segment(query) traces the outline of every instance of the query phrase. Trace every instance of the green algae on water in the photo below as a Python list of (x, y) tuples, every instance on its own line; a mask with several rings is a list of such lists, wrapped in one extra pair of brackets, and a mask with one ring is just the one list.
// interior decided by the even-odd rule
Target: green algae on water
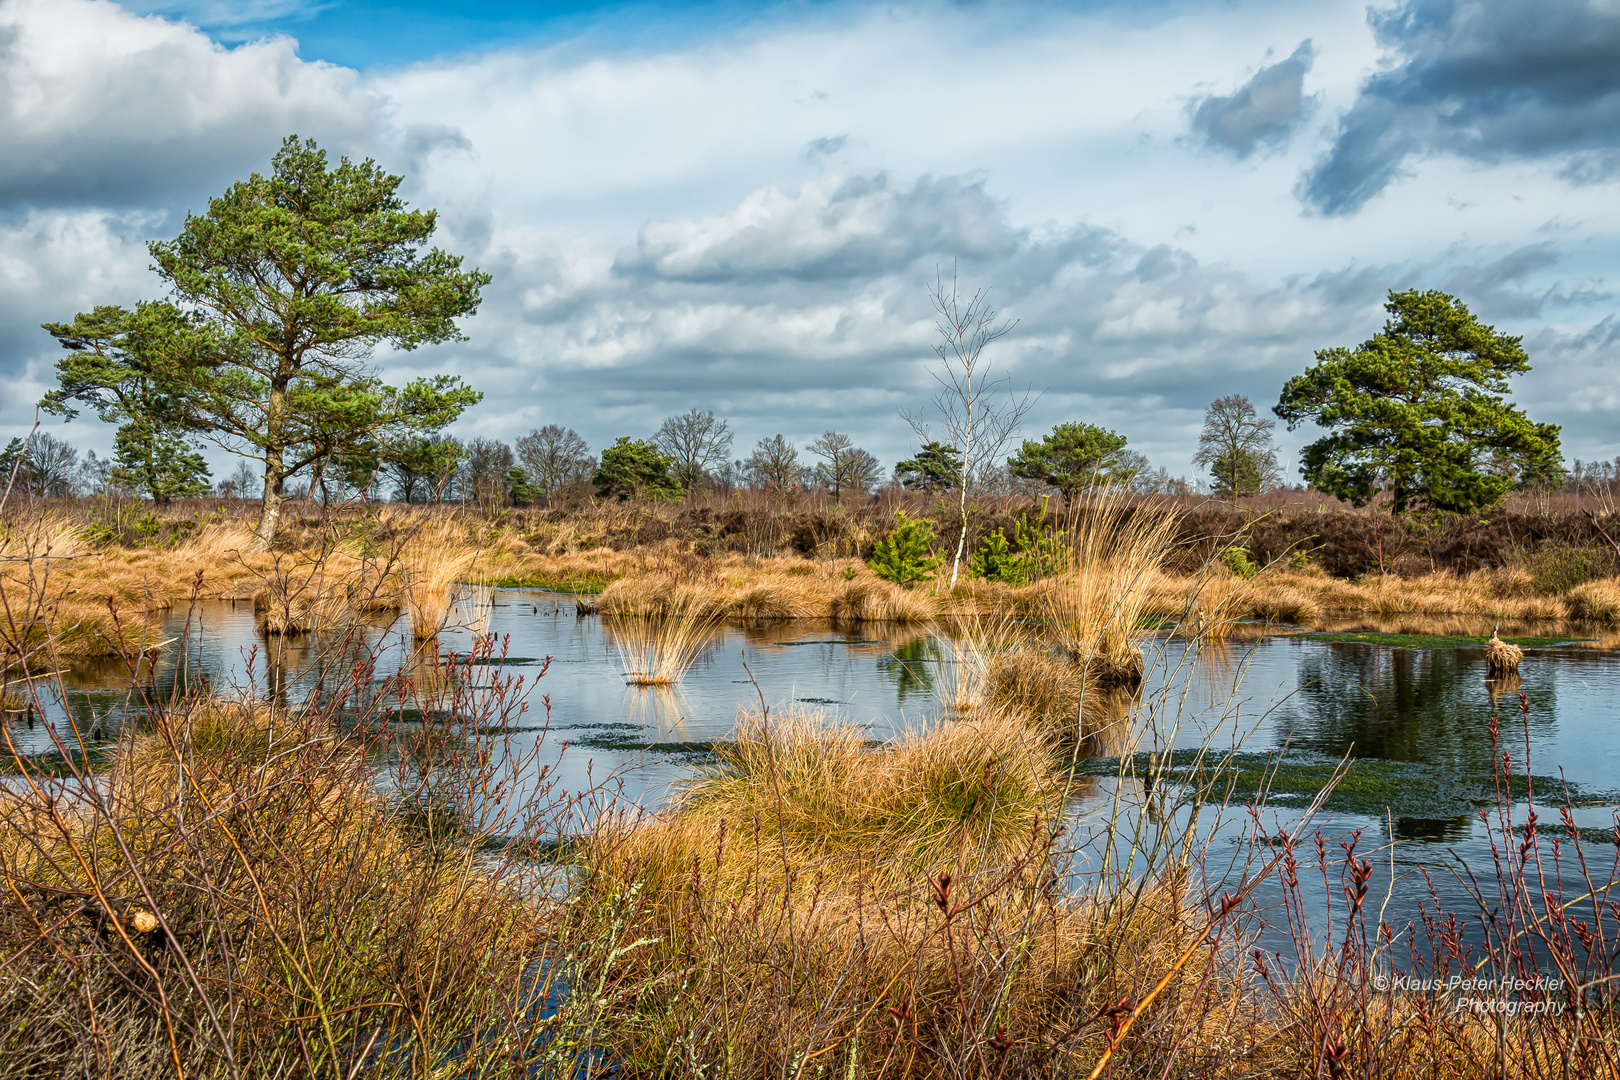
[[(1345, 775), (1324, 803), (1324, 810), (1384, 817), (1443, 819), (1470, 816), (1496, 804), (1499, 780), (1488, 774), (1467, 775), (1439, 765), (1370, 758), (1350, 761)], [(1158, 763), (1158, 784), (1203, 789), (1206, 798), (1239, 804), (1264, 801), (1273, 807), (1304, 806), (1316, 798), (1341, 763), (1325, 755), (1294, 751), (1282, 754), (1242, 753), (1198, 760), (1194, 751), (1170, 755), (1169, 764)], [(1549, 777), (1534, 777), (1536, 800), (1539, 804), (1582, 806), (1620, 805), (1620, 792), (1595, 789)], [(1117, 776), (1122, 763), (1116, 758), (1099, 758), (1079, 762), (1076, 771), (1083, 776)], [(1128, 774), (1146, 780), (1155, 763), (1146, 753), (1134, 755), (1124, 766)], [(1519, 775), (1500, 780), (1503, 795), (1522, 801), (1528, 790), (1526, 777)]]

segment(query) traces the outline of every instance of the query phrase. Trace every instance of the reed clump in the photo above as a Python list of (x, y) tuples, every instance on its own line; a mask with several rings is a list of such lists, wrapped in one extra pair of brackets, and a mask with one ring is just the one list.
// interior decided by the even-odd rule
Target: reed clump
[(1572, 618), (1600, 622), (1613, 623), (1620, 622), (1620, 577), (1611, 577), (1583, 583), (1572, 590), (1568, 596), (1569, 613)]
[(1168, 506), (1156, 510), (1129, 506), (1120, 496), (1103, 494), (1077, 502), (1064, 525), (1070, 571), (1036, 584), (1032, 603), (1054, 626), (1057, 644), (1098, 685), (1139, 683), (1143, 674), (1143, 657), (1137, 642), (1142, 624), (1155, 614), (1161, 563), (1171, 548), (1177, 516)]
[(457, 585), (468, 578), (482, 551), (441, 530), (414, 536), (399, 555), (404, 607), (409, 616), (412, 636), (419, 641), (434, 637), (446, 626), (457, 599)]
[(604, 627), (618, 656), (622, 672), (628, 684), (642, 686), (670, 686), (678, 683), (684, 675), (714, 644), (722, 620), (711, 611), (699, 605), (689, 608), (645, 616), (607, 617)]
[(652, 896), (677, 900), (697, 858), (723, 889), (730, 876), (745, 869), (737, 860), (724, 860), (725, 833), (741, 844), (757, 827), (771, 839), (763, 874), (795, 874), (813, 866), (831, 873), (859, 873), (870, 883), (904, 884), (955, 867), (964, 843), (999, 862), (1028, 842), (1031, 826), (1056, 812), (1057, 780), (1043, 749), (1015, 725), (992, 721), (947, 724), (874, 748), (861, 729), (830, 726), (816, 713), (752, 714), (741, 719), (733, 742), (715, 747), (717, 763), (685, 786), (672, 807), (655, 821), (604, 833), (599, 858), (603, 869), (633, 870)]

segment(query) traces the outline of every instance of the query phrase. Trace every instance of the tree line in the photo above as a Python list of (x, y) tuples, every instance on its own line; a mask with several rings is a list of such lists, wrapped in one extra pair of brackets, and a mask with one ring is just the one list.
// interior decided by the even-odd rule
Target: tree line
[[(390, 386), (370, 364), (378, 345), (401, 351), (463, 339), (458, 321), (476, 313), (490, 276), (428, 243), (436, 228), (436, 212), (408, 208), (397, 193), (402, 180), (369, 161), (332, 164), (314, 142), (290, 136), (273, 158), (269, 173), (238, 182), (185, 221), (177, 238), (148, 245), (169, 296), (127, 308), (104, 305), (43, 327), (66, 350), (42, 409), (69, 418), (86, 409), (117, 427), (112, 459), (84, 458), (44, 432), (9, 447), (8, 469), (39, 495), (118, 486), (160, 501), (211, 492), (259, 498), (258, 542), (271, 543), (285, 498), (302, 495), (533, 504), (580, 492), (606, 498), (657, 498), (699, 488), (826, 489), (837, 499), (865, 495), (882, 482), (953, 495), (959, 531), (952, 581), (961, 565), (971, 495), (983, 492), (1074, 494), (1097, 486), (1168, 495), (1205, 487), (1154, 468), (1117, 432), (1077, 419), (1015, 446), (1016, 432), (1040, 395), (992, 375), (987, 349), (1016, 325), (999, 320), (983, 289), (968, 295), (941, 276), (930, 290), (936, 313), (936, 394), (922, 413), (903, 413), (920, 447), (885, 477), (882, 465), (846, 433), (827, 431), (801, 450), (781, 433), (760, 439), (746, 457), (735, 457), (728, 421), (696, 408), (665, 420), (649, 438), (621, 437), (595, 454), (575, 430), (551, 423), (513, 442), (445, 434), (482, 393), (445, 374)], [(1519, 338), (1497, 333), (1445, 292), (1390, 292), (1384, 330), (1360, 345), (1319, 350), (1314, 365), (1287, 382), (1271, 412), (1293, 429), (1307, 422), (1327, 430), (1300, 455), (1304, 482), (1361, 506), (1387, 494), (1394, 509), (1473, 513), (1519, 487), (1563, 482), (1558, 426), (1533, 422), (1509, 401), (1509, 378), (1530, 370)], [(1244, 397), (1230, 394), (1209, 405), (1195, 460), (1216, 495), (1237, 498), (1282, 484), (1271, 420)], [(209, 442), (244, 459), (227, 478), (214, 482), (200, 448)]]

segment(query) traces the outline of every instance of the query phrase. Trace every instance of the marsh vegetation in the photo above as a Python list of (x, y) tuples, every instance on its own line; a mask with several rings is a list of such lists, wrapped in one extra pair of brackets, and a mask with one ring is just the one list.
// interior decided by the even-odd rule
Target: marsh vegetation
[[(814, 506), (738, 507), (743, 533), (713, 529), (706, 553), (677, 531), (704, 506), (605, 508), (527, 518), (365, 505), (289, 525), (292, 541), (259, 554), (229, 511), (152, 544), (91, 537), (73, 508), (32, 502), (8, 522), (6, 696), (41, 719), (7, 713), (8, 771), (0, 804), (5, 856), (1, 1058), (12, 1075), (198, 1076), (841, 1075), (913, 1076), (1366, 1074), (1603, 1075), (1613, 1054), (1614, 915), (1607, 899), (1617, 847), (1593, 837), (1592, 811), (1610, 812), (1602, 784), (1555, 789), (1525, 761), (1544, 691), (1485, 687), (1477, 701), (1434, 688), (1418, 716), (1483, 732), (1442, 750), (1467, 771), (1401, 763), (1381, 712), (1339, 742), (1306, 725), (1277, 746), (1244, 743), (1243, 648), (1328, 649), (1369, 673), (1410, 639), (1323, 642), (1297, 631), (1452, 632), (1465, 641), (1410, 653), (1483, 666), (1477, 609), (1545, 597), (1506, 570), (1347, 582), (1283, 558), (1238, 573), (1225, 543), (1188, 544), (1181, 507), (1110, 497), (1048, 522), (1028, 580), (898, 584), (874, 577), (849, 533), (764, 554), (723, 546)], [(1477, 821), (1486, 874), (1418, 909), (1391, 872), (1399, 836), (1367, 840), (1324, 814)], [(852, 714), (855, 687), (807, 704), (806, 667), (772, 681), (772, 653), (857, 656), (894, 697)], [(1456, 993), (1380, 993), (1380, 979), (1466, 977), (1524, 982), (1513, 1019), (1455, 1008)], [(243, 622), (247, 657), (209, 677), (188, 638), (229, 613)], [(64, 713), (75, 664), (99, 654), (120, 700)], [(561, 686), (619, 684), (625, 713), (553, 716)], [(721, 686), (734, 717), (688, 731), (689, 699)], [(1384, 598), (1375, 616), (1326, 616), (1331, 589)], [(516, 581), (595, 587), (590, 597), (488, 591)], [(1440, 609), (1430, 597), (1471, 597), (1451, 625), (1405, 613)], [(1188, 702), (1196, 691), (1227, 726), (1206, 727)], [(1583, 649), (1601, 657), (1611, 631), (1596, 625)], [(1532, 644), (1527, 667), (1574, 633)]]

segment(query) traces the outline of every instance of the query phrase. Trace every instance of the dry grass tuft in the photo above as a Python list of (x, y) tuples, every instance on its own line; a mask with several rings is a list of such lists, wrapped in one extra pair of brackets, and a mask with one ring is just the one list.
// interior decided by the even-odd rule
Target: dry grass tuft
[(1571, 617), (1584, 620), (1613, 623), (1620, 622), (1620, 577), (1611, 577), (1587, 582), (1574, 588), (1568, 595), (1568, 606)]
[(1266, 621), (1308, 626), (1320, 619), (1324, 613), (1323, 605), (1312, 593), (1296, 585), (1284, 585), (1270, 586), (1267, 581), (1257, 582), (1249, 599), (1249, 611), (1255, 617)]
[(604, 628), (616, 651), (623, 674), (628, 684), (642, 686), (669, 686), (679, 682), (687, 670), (713, 646), (721, 621), (711, 612), (699, 607), (639, 617), (608, 616), (604, 621)]
[(831, 600), (830, 614), (833, 619), (843, 622), (928, 622), (939, 613), (938, 601), (928, 594), (911, 590), (868, 576), (839, 583), (834, 589)]
[[(717, 764), (687, 786), (670, 809), (653, 822), (603, 833), (597, 858), (605, 860), (600, 869), (630, 870), (648, 883), (649, 895), (679, 899), (697, 859), (726, 881), (731, 874), (760, 872), (770, 875), (813, 867), (831, 874), (861, 874), (868, 882), (901, 886), (958, 865), (964, 849), (989, 852), (993, 862), (1009, 858), (1027, 843), (1032, 824), (1055, 811), (1056, 780), (1044, 750), (1019, 725), (988, 719), (947, 724), (873, 748), (861, 728), (831, 727), (816, 713), (793, 712), (744, 716), (731, 743), (716, 747)], [(754, 869), (718, 854), (725, 831), (742, 838), (757, 826), (783, 854)]]
[(1033, 602), (1055, 624), (1058, 641), (1065, 653), (1099, 684), (1135, 684), (1143, 674), (1142, 652), (1137, 644), (1141, 624), (1153, 611), (1160, 563), (1171, 546), (1177, 515), (1168, 508), (1129, 506), (1121, 496), (1101, 495), (1079, 502), (1065, 523), (1072, 571), (1036, 585)]
[(409, 615), (412, 634), (417, 641), (435, 637), (446, 626), (457, 597), (457, 585), (468, 578), (480, 556), (481, 549), (472, 547), (445, 528), (414, 536), (400, 553), (400, 575), (404, 588), (404, 606)]

